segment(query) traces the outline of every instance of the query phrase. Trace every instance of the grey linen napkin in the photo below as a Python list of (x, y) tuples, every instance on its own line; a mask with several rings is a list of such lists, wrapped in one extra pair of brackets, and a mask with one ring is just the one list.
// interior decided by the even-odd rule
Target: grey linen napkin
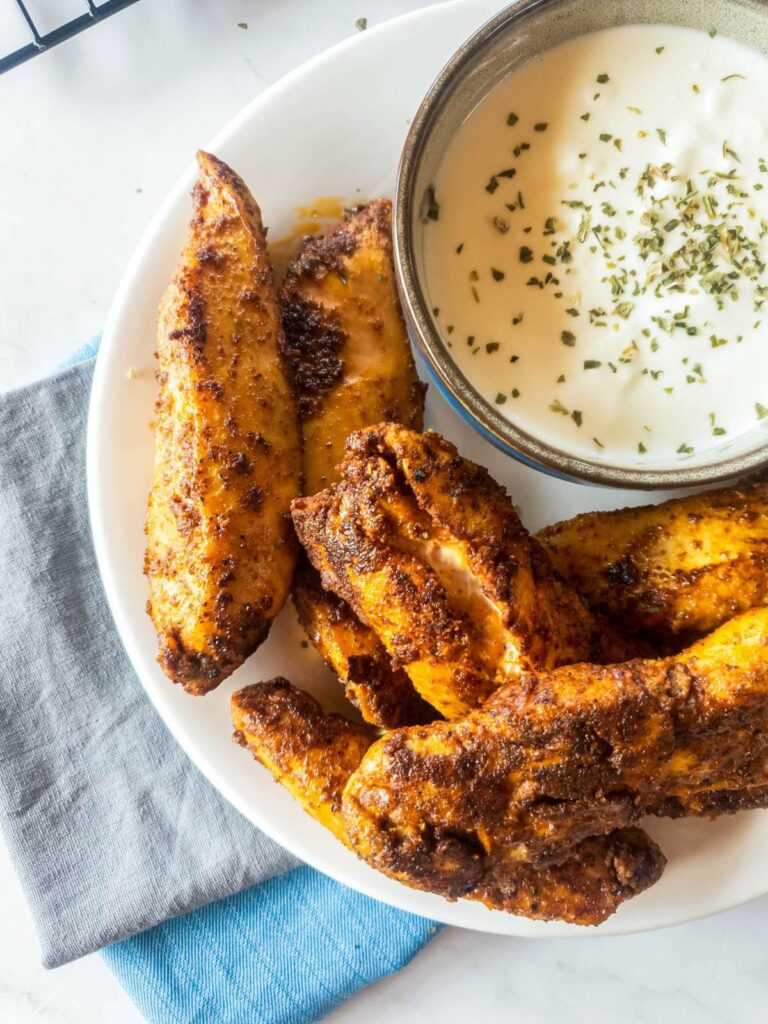
[(88, 400), (94, 361), (88, 360), (34, 385), (0, 396), (0, 824), (34, 919), (45, 966), (55, 967), (181, 913), (240, 890), (296, 865), (297, 861), (243, 819), (205, 780), (171, 737), (144, 694), (118, 638), (104, 596), (93, 553), (86, 500), (85, 443)]

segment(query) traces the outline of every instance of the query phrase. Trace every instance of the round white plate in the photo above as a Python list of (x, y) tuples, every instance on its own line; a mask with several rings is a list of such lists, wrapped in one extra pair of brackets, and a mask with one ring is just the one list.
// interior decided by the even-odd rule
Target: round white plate
[[(205, 698), (192, 698), (170, 683), (156, 663), (156, 637), (145, 611), (147, 584), (142, 574), (143, 528), (153, 455), (153, 360), (156, 309), (182, 248), (191, 211), (190, 191), (196, 172), (192, 162), (152, 222), (129, 265), (112, 306), (97, 363), (90, 410), (88, 445), (89, 502), (96, 552), (109, 603), (125, 647), (148, 694), (172, 733), (201, 771), (248, 819), (306, 862), (346, 884), (394, 906), (458, 926), (520, 936), (616, 934), (672, 925), (738, 904), (768, 892), (768, 816), (756, 811), (717, 821), (651, 821), (647, 827), (670, 859), (662, 880), (597, 929), (528, 921), (463, 901), (454, 903), (406, 888), (367, 867), (310, 818), (232, 738), (227, 702), (233, 689), (280, 674), (319, 696), (327, 707), (344, 708), (339, 685), (321, 665), (315, 652), (301, 647), (301, 635), (289, 608), (281, 614), (267, 643), (224, 684)], [(456, 0), (391, 21), (359, 34), (314, 59), (259, 96), (207, 146), (243, 176), (260, 205), (274, 238), (291, 229), (296, 207), (324, 195), (372, 197), (392, 194), (397, 162), (408, 124), (430, 83), (455, 48), (498, 8), (495, 0)], [(563, 483), (526, 468), (493, 449), (457, 418), (432, 387), (428, 399), (428, 424), (455, 441), (464, 454), (483, 463), (508, 487), (531, 530), (585, 510), (641, 503), (645, 496)]]

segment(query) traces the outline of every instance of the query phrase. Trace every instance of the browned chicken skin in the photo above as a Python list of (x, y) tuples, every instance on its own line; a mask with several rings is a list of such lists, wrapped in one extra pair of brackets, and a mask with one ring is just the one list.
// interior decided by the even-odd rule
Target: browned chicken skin
[(466, 886), (474, 889), (498, 864), (531, 863), (539, 867), (563, 861), (582, 840), (633, 824), (645, 813), (720, 813), (744, 806), (753, 806), (768, 789), (768, 608), (747, 612), (676, 657), (606, 666), (579, 664), (564, 667), (501, 689), (480, 709), (458, 722), (440, 722), (391, 732), (372, 746), (345, 789), (343, 811), (351, 844), (368, 863), (406, 883), (456, 898)]
[[(280, 679), (239, 690), (231, 699), (235, 735), (311, 815), (348, 846), (341, 804), (343, 789), (376, 736), (372, 728), (352, 724), (337, 714), (325, 714), (312, 697)], [(539, 869), (523, 864), (497, 864), (494, 871), (487, 871), (477, 886), (460, 893), (494, 908), (539, 919), (560, 919), (581, 924), (597, 924), (615, 911), (622, 902), (653, 883), (663, 870), (664, 858), (648, 837), (638, 829), (626, 829), (584, 841), (564, 863)]]
[(431, 431), (421, 435), (395, 424), (383, 424), (350, 437), (341, 482), (321, 493), (292, 503), (296, 531), (324, 585), (350, 604), (357, 615), (376, 632), (396, 665), (403, 667), (422, 696), (448, 718), (457, 718), (483, 702), (498, 686), (525, 668), (545, 668), (581, 660), (614, 660), (627, 654), (627, 647), (593, 617), (580, 600), (555, 574), (542, 548), (526, 532), (509, 497), (484, 469), (459, 456), (454, 446)]
[(674, 499), (659, 505), (613, 511), (587, 513), (549, 527), (537, 534), (557, 570), (591, 605), (631, 631), (644, 631), (668, 646), (679, 648), (686, 639), (705, 634), (736, 614), (768, 602), (768, 483), (761, 483)]
[[(324, 237), (308, 237), (301, 253), (288, 270), (281, 290), (285, 342), (283, 346), (301, 416), (305, 492), (311, 494), (336, 481), (348, 434), (387, 418), (421, 430), (423, 418), (424, 387), (419, 383), (397, 297), (392, 263), (391, 202), (379, 198), (348, 215), (343, 222)], [(316, 571), (307, 563), (295, 577), (292, 593), (298, 616), (313, 644), (345, 685), (347, 695), (368, 721), (387, 728), (432, 720), (438, 714), (418, 696), (406, 674), (392, 667), (389, 657), (377, 637), (340, 598), (323, 589)]]
[(242, 180), (215, 156), (199, 153), (200, 178), (194, 190), (194, 213), (187, 247), (161, 307), (158, 332), (159, 388), (156, 421), (156, 457), (146, 525), (148, 539), (145, 566), (150, 585), (149, 610), (160, 641), (159, 661), (170, 678), (195, 694), (205, 693), (226, 678), (263, 641), (288, 592), (297, 552), (288, 514), (290, 500), (299, 492), (300, 448), (295, 409), (278, 350), (281, 328), (259, 209)]

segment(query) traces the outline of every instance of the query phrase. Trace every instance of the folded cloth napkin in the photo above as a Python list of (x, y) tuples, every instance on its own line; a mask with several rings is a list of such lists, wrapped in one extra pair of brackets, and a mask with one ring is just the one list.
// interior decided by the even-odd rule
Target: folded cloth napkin
[(0, 396), (0, 785), (0, 825), (32, 913), (46, 966), (56, 966), (113, 943), (104, 956), (150, 1022), (284, 1024), (314, 1020), (358, 988), (404, 965), (435, 931), (431, 922), (389, 909), (302, 867), (291, 856), (252, 826), (221, 798), (176, 745), (146, 697), (121, 646), (103, 594), (91, 544), (85, 488), (85, 427), (94, 359), (83, 360), (46, 380)]

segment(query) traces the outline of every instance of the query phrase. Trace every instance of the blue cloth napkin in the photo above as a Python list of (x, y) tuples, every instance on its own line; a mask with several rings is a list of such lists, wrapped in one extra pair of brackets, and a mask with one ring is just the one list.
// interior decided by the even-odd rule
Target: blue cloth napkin
[(302, 1024), (320, 1019), (359, 989), (402, 968), (438, 929), (429, 921), (393, 909), (354, 892), (305, 866), (288, 872), (248, 890), (165, 923), (104, 950), (102, 956), (151, 1024)]
[(149, 704), (124, 655), (102, 594), (88, 533), (84, 488), (85, 411), (97, 340), (74, 355), (59, 375), (0, 397), (0, 557), (5, 587), (0, 593), (0, 824), (36, 924), (46, 966), (55, 966), (97, 948), (150, 1024), (305, 1024), (324, 1015), (357, 990), (404, 966), (438, 929), (432, 922), (397, 911), (360, 895), (302, 865), (239, 816), (186, 759)]

